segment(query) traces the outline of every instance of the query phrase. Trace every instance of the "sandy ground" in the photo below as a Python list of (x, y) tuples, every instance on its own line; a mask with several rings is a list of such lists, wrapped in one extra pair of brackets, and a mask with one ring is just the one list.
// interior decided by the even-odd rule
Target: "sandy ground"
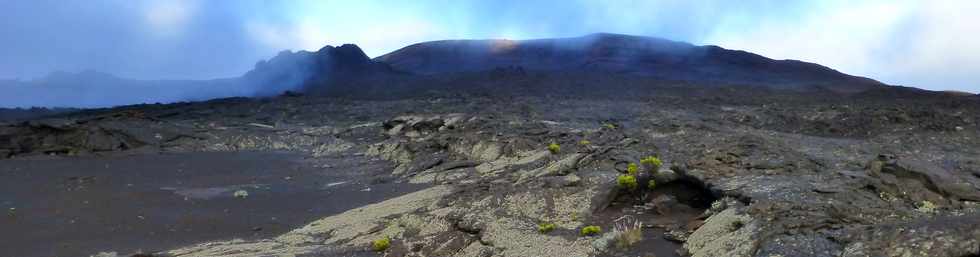
[[(99, 251), (113, 250), (122, 254), (165, 249), (212, 240), (239, 238), (252, 239), (272, 237), (319, 218), (417, 190), (424, 186), (403, 184), (370, 184), (355, 171), (386, 165), (355, 156), (337, 157), (312, 161), (295, 154), (264, 152), (225, 152), (217, 153), (145, 154), (109, 157), (46, 157), (0, 161), (0, 207), (4, 212), (0, 222), (0, 256), (87, 256)], [(248, 191), (248, 197), (238, 198), (233, 195), (239, 190)]]

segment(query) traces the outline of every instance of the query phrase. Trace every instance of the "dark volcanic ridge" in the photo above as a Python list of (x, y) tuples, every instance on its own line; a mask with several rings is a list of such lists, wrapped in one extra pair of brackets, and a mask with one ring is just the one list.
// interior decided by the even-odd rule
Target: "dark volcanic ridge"
[(390, 65), (396, 69), (414, 73), (431, 75), (451, 73), (488, 71), (502, 67), (518, 67), (532, 71), (569, 72), (594, 72), (636, 75), (659, 79), (694, 82), (766, 86), (779, 89), (808, 90), (824, 88), (839, 92), (852, 93), (883, 87), (882, 83), (871, 79), (848, 75), (821, 65), (793, 60), (775, 60), (745, 51), (731, 50), (712, 45), (700, 46), (658, 38), (615, 34), (599, 33), (581, 37), (527, 40), (453, 40), (426, 42), (412, 45), (374, 59)]
[[(374, 76), (390, 75), (395, 73), (388, 64), (372, 61), (358, 46), (351, 44), (346, 44), (338, 47), (326, 46), (315, 52), (301, 51), (296, 52), (286, 51), (281, 52), (275, 57), (267, 61), (261, 61), (256, 64), (254, 69), (245, 74), (242, 79), (246, 81), (253, 81), (271, 85), (295, 85), (285, 88), (287, 89), (317, 92), (336, 84), (349, 82)], [(283, 86), (272, 86), (260, 92), (260, 95), (274, 95), (282, 92)]]
[(821, 65), (793, 60), (775, 60), (749, 52), (725, 49), (717, 46), (700, 46), (658, 38), (600, 33), (580, 37), (525, 40), (449, 40), (418, 43), (371, 60), (357, 45), (326, 46), (317, 51), (283, 51), (271, 59), (258, 62), (253, 69), (240, 77), (209, 80), (137, 80), (121, 78), (98, 72), (58, 73), (33, 81), (3, 80), (0, 84), (4, 90), (23, 97), (11, 100), (3, 106), (31, 106), (54, 103), (68, 107), (101, 107), (140, 103), (194, 101), (237, 96), (273, 96), (288, 91), (301, 91), (318, 95), (353, 95), (370, 96), (379, 93), (383, 96), (437, 89), (468, 90), (468, 85), (480, 83), (468, 79), (492, 77), (502, 82), (493, 91), (512, 90), (510, 84), (520, 84), (528, 77), (545, 77), (552, 81), (590, 81), (577, 94), (585, 94), (592, 90), (604, 90), (609, 84), (594, 82), (610, 76), (634, 81), (637, 87), (659, 84), (685, 85), (690, 87), (733, 86), (812, 92), (824, 91), (841, 94), (851, 94), (875, 90), (892, 90), (887, 85), (871, 79), (845, 74)]
[[(328, 46), (316, 52), (284, 52), (267, 62), (260, 62), (244, 77), (249, 81), (262, 81), (269, 84), (300, 84), (303, 91), (324, 95), (351, 94), (366, 95), (390, 93), (394, 91), (415, 91), (437, 89), (468, 90), (481, 79), (507, 80), (509, 84), (518, 83), (530, 76), (551, 80), (595, 81), (610, 76), (635, 81), (645, 81), (636, 86), (655, 84), (685, 84), (696, 86), (712, 86), (725, 85), (799, 91), (824, 91), (849, 94), (885, 88), (888, 86), (872, 79), (853, 76), (816, 64), (792, 60), (775, 60), (744, 51), (730, 50), (715, 46), (700, 46), (657, 38), (601, 33), (579, 37), (529, 40), (449, 40), (418, 43), (370, 60), (357, 46), (348, 44), (336, 48)], [(602, 83), (588, 83), (580, 93), (604, 89), (610, 85)], [(514, 90), (509, 86), (499, 85), (494, 90)]]

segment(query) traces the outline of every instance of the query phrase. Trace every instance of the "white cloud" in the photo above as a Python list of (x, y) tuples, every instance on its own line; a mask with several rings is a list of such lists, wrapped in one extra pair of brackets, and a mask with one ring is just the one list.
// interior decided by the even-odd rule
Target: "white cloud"
[(382, 22), (371, 22), (363, 20), (331, 21), (333, 22), (319, 21), (314, 17), (299, 17), (298, 20), (283, 24), (276, 24), (265, 22), (252, 21), (246, 24), (245, 28), (254, 39), (271, 48), (315, 51), (326, 45), (336, 46), (348, 43), (358, 44), (369, 56), (378, 56), (408, 45), (433, 38), (435, 34), (443, 34), (438, 28), (427, 22), (417, 19), (407, 19), (389, 20)]
[(919, 6), (916, 13), (911, 19), (909, 34), (898, 40), (906, 40), (898, 44), (905, 46), (889, 62), (882, 64), (886, 68), (881, 73), (884, 78), (916, 86), (929, 86), (935, 89), (956, 89), (980, 93), (980, 35), (980, 21), (975, 18), (980, 9), (980, 1), (932, 1)]
[(875, 50), (883, 45), (882, 40), (889, 38), (895, 28), (910, 11), (909, 5), (864, 2), (845, 6), (838, 5), (822, 6), (796, 21), (762, 21), (756, 28), (733, 28), (726, 24), (720, 24), (706, 42), (723, 46), (729, 48), (746, 50), (777, 59), (798, 59), (822, 64), (845, 71), (860, 74), (869, 74), (868, 66), (873, 63)]
[(319, 25), (310, 21), (304, 21), (296, 24), (280, 25), (254, 21), (246, 24), (245, 28), (252, 38), (261, 43), (269, 47), (276, 49), (308, 50), (315, 51), (322, 47), (327, 40), (326, 33), (321, 30)]
[(146, 3), (144, 7), (144, 17), (145, 21), (151, 28), (151, 32), (157, 36), (173, 36), (181, 33), (189, 21), (197, 10), (196, 2), (189, 0), (155, 0)]
[(354, 41), (343, 40), (347, 43), (357, 43), (371, 56), (378, 56), (421, 41), (429, 40), (433, 38), (439, 38), (435, 35), (444, 34), (438, 27), (420, 20), (403, 20), (399, 22), (388, 24), (376, 24), (354, 34)]
[(954, 89), (980, 93), (980, 72), (980, 36), (980, 21), (973, 17), (980, 9), (980, 1), (936, 1), (924, 2), (902, 1), (868, 1), (862, 2), (823, 2), (815, 4), (803, 16), (790, 20), (770, 20), (759, 22), (758, 26), (746, 28), (744, 23), (734, 24), (721, 23), (704, 43), (720, 45), (729, 48), (746, 50), (777, 59), (797, 59), (822, 64), (846, 73), (870, 77), (890, 83), (936, 90)]

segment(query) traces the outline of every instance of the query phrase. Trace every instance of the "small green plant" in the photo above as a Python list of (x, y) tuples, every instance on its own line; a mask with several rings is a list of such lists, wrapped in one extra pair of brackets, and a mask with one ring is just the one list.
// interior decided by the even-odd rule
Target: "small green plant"
[(548, 150), (553, 154), (558, 154), (560, 151), (560, 145), (556, 143), (552, 143), (548, 146)]
[(899, 199), (895, 196), (889, 193), (885, 192), (880, 192), (879, 195), (879, 197), (883, 200), (890, 202), (898, 201)]
[(629, 163), (627, 167), (627, 173), (632, 176), (636, 176), (638, 173), (639, 168), (637, 167), (639, 166), (634, 163)]
[(248, 191), (244, 190), (238, 190), (233, 193), (233, 195), (234, 197), (243, 199), (248, 197), (249, 195)]
[(539, 224), (538, 229), (539, 232), (543, 234), (549, 233), (550, 232), (556, 229), (556, 225), (552, 223), (541, 223), (543, 224)]
[(580, 141), (579, 140), (579, 144), (583, 146), (587, 146), (592, 144), (591, 143), (589, 140), (584, 140), (584, 139)]
[(587, 226), (582, 228), (580, 232), (581, 237), (582, 236), (592, 236), (601, 233), (601, 229), (599, 226), (591, 225), (592, 226)]
[(649, 190), (653, 190), (655, 189), (657, 185), (655, 180), (652, 179), (648, 181), (647, 189), (648, 188)]
[(922, 201), (922, 202), (918, 204), (916, 210), (923, 213), (935, 213), (937, 208), (937, 207), (933, 202), (929, 201)]
[(390, 237), (386, 236), (385, 237), (375, 240), (372, 243), (372, 248), (373, 250), (378, 252), (382, 252), (386, 250), (390, 247), (391, 241)]
[(650, 156), (641, 160), (641, 164), (642, 164), (648, 167), (651, 173), (655, 173), (659, 170), (663, 163), (660, 159), (654, 156)]
[(624, 188), (630, 190), (630, 191), (634, 190), (638, 187), (638, 183), (636, 177), (631, 175), (620, 175), (617, 179), (617, 183), (620, 188)]
[(604, 123), (603, 122), (602, 127), (607, 129), (612, 130), (616, 129), (618, 127), (614, 124), (610, 123)]

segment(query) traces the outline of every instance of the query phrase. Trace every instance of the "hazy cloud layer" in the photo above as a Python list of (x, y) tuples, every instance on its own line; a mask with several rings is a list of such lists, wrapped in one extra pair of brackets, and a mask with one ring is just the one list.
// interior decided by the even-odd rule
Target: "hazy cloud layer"
[(336, 1), (302, 0), (291, 1), (255, 0), (221, 1), (175, 0), (13, 0), (0, 3), (4, 14), (0, 16), (0, 78), (36, 78), (56, 70), (72, 71), (97, 70), (131, 78), (150, 79), (200, 79), (237, 76), (251, 68), (257, 60), (273, 57), (280, 49), (315, 50), (326, 44), (356, 43), (374, 57), (414, 42), (452, 38), (510, 38), (517, 39), (580, 35), (595, 32), (610, 32), (645, 35), (751, 51), (779, 59), (797, 59), (820, 63), (848, 73), (876, 78), (885, 82), (939, 90), (980, 91), (980, 9), (980, 1), (823, 1), (688, 1), (666, 0), (636, 1), (575, 0), (549, 1)]

